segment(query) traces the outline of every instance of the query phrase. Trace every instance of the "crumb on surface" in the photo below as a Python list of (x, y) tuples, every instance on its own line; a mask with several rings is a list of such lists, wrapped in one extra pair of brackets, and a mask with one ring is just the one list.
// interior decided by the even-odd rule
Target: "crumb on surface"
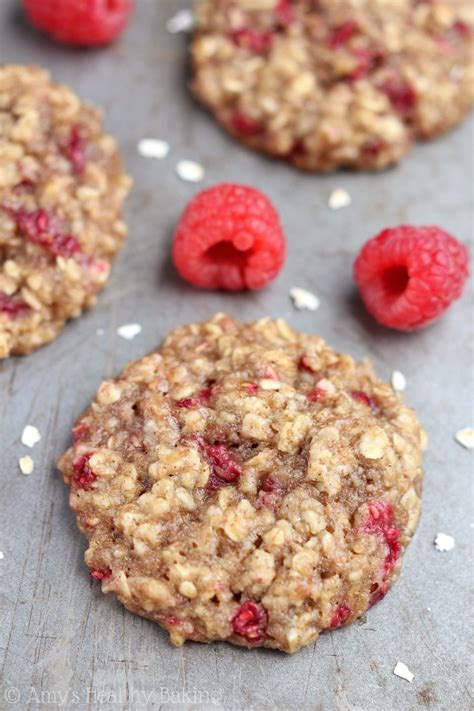
[(39, 431), (35, 426), (31, 425), (27, 425), (23, 430), (21, 437), (21, 443), (29, 448), (33, 448), (41, 439), (41, 435)]
[(438, 551), (443, 552), (447, 552), (451, 550), (455, 547), (455, 539), (450, 535), (441, 532), (436, 535), (434, 541), (434, 545)]
[(331, 192), (328, 202), (328, 206), (333, 210), (341, 209), (350, 205), (352, 201), (351, 197), (345, 189), (341, 188), (337, 188)]
[(182, 160), (177, 163), (176, 168), (177, 175), (183, 180), (189, 182), (199, 182), (203, 179), (204, 175), (204, 169), (202, 165), (194, 161), (188, 160)]
[(138, 142), (138, 151), (140, 155), (144, 157), (160, 159), (164, 158), (168, 155), (170, 148), (169, 144), (165, 140), (150, 138), (144, 138)]
[(474, 428), (468, 427), (457, 431), (454, 437), (457, 442), (464, 447), (471, 450), (474, 446)]
[(395, 675), (411, 683), (414, 679), (414, 675), (409, 669), (403, 662), (398, 661), (393, 671)]
[(297, 310), (308, 310), (313, 311), (317, 310), (320, 304), (319, 298), (313, 293), (305, 289), (298, 287), (292, 287), (289, 293), (294, 305)]
[(27, 455), (20, 458), (18, 462), (21, 473), (25, 475), (29, 475), (33, 473), (34, 469), (34, 462), (32, 458), (28, 455)]
[(132, 323), (128, 324), (121, 325), (117, 330), (117, 334), (121, 337), (127, 340), (131, 340), (137, 336), (142, 330), (142, 326), (137, 323)]

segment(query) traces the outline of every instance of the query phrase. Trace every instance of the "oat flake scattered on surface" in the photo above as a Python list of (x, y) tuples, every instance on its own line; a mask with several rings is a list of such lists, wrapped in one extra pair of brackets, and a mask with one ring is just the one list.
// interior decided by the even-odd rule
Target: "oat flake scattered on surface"
[(31, 425), (27, 425), (24, 429), (22, 434), (21, 439), (22, 444), (28, 447), (32, 448), (37, 443), (41, 440), (41, 435), (37, 428)]
[(437, 550), (443, 552), (447, 552), (451, 550), (455, 547), (455, 539), (451, 536), (447, 534), (441, 532), (437, 534), (434, 540), (434, 544)]
[(403, 662), (398, 661), (393, 671), (395, 675), (411, 683), (414, 679), (414, 675)]
[(307, 310), (313, 311), (317, 310), (320, 304), (319, 298), (313, 293), (307, 290), (297, 287), (291, 288), (289, 293), (295, 307), (300, 310), (306, 309)]
[(3, 560), (4, 558), (4, 554), (1, 550), (0, 552), (0, 560)]
[(151, 158), (162, 159), (168, 155), (170, 148), (169, 144), (164, 140), (149, 138), (144, 138), (138, 142), (138, 151), (141, 156)]
[(406, 379), (403, 373), (397, 370), (392, 372), (391, 380), (391, 384), (394, 391), (402, 392), (405, 391), (407, 383)]
[(33, 473), (34, 467), (34, 462), (32, 458), (28, 455), (20, 458), (18, 462), (21, 473), (25, 475), (29, 475)]
[(338, 188), (333, 190), (329, 197), (328, 204), (332, 210), (336, 210), (341, 209), (350, 205), (352, 201), (350, 195), (344, 188)]
[(190, 9), (182, 9), (167, 21), (166, 26), (167, 31), (172, 34), (190, 31), (194, 27), (195, 21), (195, 17), (193, 11)]
[(127, 340), (131, 340), (137, 336), (141, 332), (142, 328), (141, 324), (135, 323), (131, 323), (129, 324), (125, 324), (121, 326), (117, 329), (117, 334), (121, 337)]
[(178, 163), (176, 167), (176, 171), (178, 175), (182, 180), (190, 182), (198, 182), (202, 180), (204, 176), (204, 169), (202, 165), (196, 162), (189, 160), (183, 160)]
[(459, 430), (455, 435), (455, 440), (465, 448), (470, 449), (474, 447), (474, 429), (469, 427)]

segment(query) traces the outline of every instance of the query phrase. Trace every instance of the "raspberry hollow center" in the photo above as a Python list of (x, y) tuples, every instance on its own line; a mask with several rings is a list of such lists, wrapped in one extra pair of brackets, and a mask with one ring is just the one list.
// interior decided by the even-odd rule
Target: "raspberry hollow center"
[(395, 297), (400, 296), (404, 293), (408, 285), (409, 279), (409, 274), (407, 268), (403, 265), (395, 265), (385, 270), (382, 274), (382, 283), (385, 291), (390, 295)]

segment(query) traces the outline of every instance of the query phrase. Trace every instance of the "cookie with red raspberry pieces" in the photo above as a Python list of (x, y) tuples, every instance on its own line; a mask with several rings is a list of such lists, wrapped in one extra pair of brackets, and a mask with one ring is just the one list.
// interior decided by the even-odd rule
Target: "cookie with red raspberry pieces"
[(79, 316), (82, 310), (94, 304), (97, 292), (106, 284), (113, 258), (121, 247), (126, 234), (126, 228), (121, 219), (122, 204), (131, 183), (123, 171), (121, 160), (114, 139), (103, 132), (101, 114), (97, 109), (82, 103), (67, 87), (54, 84), (46, 71), (38, 67), (8, 65), (0, 68), (0, 304), (0, 359), (13, 354), (25, 354), (56, 337), (68, 319)]
[(474, 101), (474, 55), (472, 51), (474, 19), (474, 6), (470, 0), (357, 0), (236, 0), (200, 0), (197, 9), (198, 22), (191, 49), (194, 72), (193, 91), (231, 134), (250, 147), (283, 159), (305, 170), (325, 171), (341, 167), (371, 170), (384, 168), (401, 160), (416, 139), (429, 139), (441, 134), (462, 120)]
[(70, 504), (89, 543), (85, 558), (91, 577), (132, 611), (155, 621), (169, 632), (173, 644), (180, 645), (187, 639), (204, 642), (222, 640), (251, 648), (266, 647), (292, 652), (314, 641), (321, 632), (352, 623), (383, 597), (400, 574), (402, 555), (415, 530), (419, 516), (422, 479), (421, 458), (425, 437), (413, 411), (404, 406), (400, 395), (378, 379), (367, 361), (360, 363), (331, 349), (321, 338), (293, 331), (284, 321), (265, 318), (248, 325), (218, 313), (212, 320), (174, 329), (155, 352), (128, 366), (117, 379), (103, 382), (92, 405), (74, 426), (72, 446), (58, 463), (70, 491)]

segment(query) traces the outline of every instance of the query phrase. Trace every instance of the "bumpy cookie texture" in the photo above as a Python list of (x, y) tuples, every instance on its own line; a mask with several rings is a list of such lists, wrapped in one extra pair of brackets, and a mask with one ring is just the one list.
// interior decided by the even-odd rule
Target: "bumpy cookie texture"
[(366, 169), (381, 169), (400, 160), (416, 138), (431, 138), (449, 129), (464, 117), (474, 99), (474, 71), (472, 33), (474, 9), (470, 0), (220, 0), (201, 0), (198, 6), (198, 25), (192, 47), (195, 93), (210, 109), (229, 132), (251, 147), (284, 159), (305, 170), (330, 170), (341, 166)]
[(404, 406), (400, 397), (376, 378), (368, 361), (358, 365), (350, 356), (337, 354), (321, 338), (295, 332), (282, 320), (244, 324), (218, 313), (211, 321), (175, 329), (156, 352), (128, 366), (119, 379), (103, 382), (92, 405), (74, 427), (73, 445), (58, 463), (71, 490), (70, 501), (81, 530), (90, 541), (85, 561), (104, 592), (114, 592), (128, 609), (153, 620), (169, 631), (172, 642), (224, 640), (249, 647), (262, 646), (292, 652), (316, 639), (320, 632), (352, 622), (383, 596), (399, 574), (402, 554), (415, 530), (419, 516), (422, 473), (420, 466), (424, 435), (413, 411)]
[(120, 248), (126, 235), (126, 228), (121, 219), (121, 207), (131, 181), (124, 175), (114, 138), (103, 133), (101, 114), (97, 109), (83, 103), (65, 86), (53, 84), (47, 72), (34, 66), (4, 66), (0, 71), (0, 358), (13, 354), (24, 354), (53, 339), (64, 326), (65, 321), (95, 303), (96, 295), (106, 282), (113, 257)]

